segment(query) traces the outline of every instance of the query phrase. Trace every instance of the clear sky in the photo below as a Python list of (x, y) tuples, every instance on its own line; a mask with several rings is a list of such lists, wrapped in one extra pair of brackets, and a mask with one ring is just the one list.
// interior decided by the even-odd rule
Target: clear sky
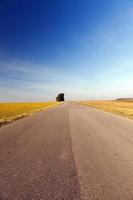
[(1, 0), (0, 3), (0, 101), (41, 101), (54, 100), (58, 92), (64, 92), (68, 100), (81, 99), (112, 99), (122, 97), (133, 97), (133, 0)]

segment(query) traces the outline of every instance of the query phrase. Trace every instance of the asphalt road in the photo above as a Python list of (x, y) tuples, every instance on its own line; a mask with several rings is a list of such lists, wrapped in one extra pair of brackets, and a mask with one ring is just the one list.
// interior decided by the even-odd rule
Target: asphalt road
[(84, 106), (77, 105), (73, 103), (64, 103), (63, 105), (44, 111), (40, 112), (7, 125), (0, 128), (0, 200), (97, 200), (133, 200), (133, 121), (108, 113)]

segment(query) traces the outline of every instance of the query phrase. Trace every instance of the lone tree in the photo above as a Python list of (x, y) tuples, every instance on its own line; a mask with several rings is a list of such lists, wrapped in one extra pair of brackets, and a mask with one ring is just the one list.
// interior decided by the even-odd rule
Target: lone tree
[(57, 99), (55, 100), (59, 102), (64, 101), (64, 93), (62, 93), (58, 94), (59, 95), (55, 98)]

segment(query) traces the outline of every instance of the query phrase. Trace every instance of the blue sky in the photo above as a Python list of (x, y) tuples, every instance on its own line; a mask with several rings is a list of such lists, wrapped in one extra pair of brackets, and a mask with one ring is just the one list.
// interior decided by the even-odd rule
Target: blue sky
[(0, 3), (0, 101), (41, 101), (54, 100), (58, 92), (64, 92), (68, 100), (93, 99), (112, 99), (122, 97), (133, 97), (133, 0), (42, 0), (1, 0)]

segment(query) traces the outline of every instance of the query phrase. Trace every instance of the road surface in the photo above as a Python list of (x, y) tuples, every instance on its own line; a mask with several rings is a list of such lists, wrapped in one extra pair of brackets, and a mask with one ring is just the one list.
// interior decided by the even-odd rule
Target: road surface
[(72, 103), (64, 103), (64, 104), (46, 111), (42, 111), (8, 125), (4, 126), (0, 128), (0, 200), (97, 200), (133, 200), (133, 121), (102, 111)]

